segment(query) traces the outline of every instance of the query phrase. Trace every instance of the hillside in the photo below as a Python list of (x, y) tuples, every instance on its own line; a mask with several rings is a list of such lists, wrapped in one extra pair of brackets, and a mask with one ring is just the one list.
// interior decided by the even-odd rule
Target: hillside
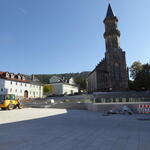
[(53, 76), (58, 76), (62, 78), (62, 77), (69, 78), (73, 77), (75, 80), (75, 82), (78, 86), (79, 84), (80, 89), (81, 89), (85, 90), (86, 88), (86, 79), (89, 73), (91, 72), (88, 71), (84, 71), (86, 72), (76, 73), (72, 73), (58, 74), (35, 74), (35, 77), (39, 79), (41, 83), (46, 84), (50, 83), (49, 82), (49, 79)]

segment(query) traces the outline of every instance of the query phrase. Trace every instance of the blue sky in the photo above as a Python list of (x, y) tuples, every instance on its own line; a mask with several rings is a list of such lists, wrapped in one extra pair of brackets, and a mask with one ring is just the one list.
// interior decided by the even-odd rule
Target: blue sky
[[(103, 20), (106, 14), (108, 4), (108, 0), (0, 0), (0, 46), (1, 56), (0, 71), (8, 71), (16, 73), (22, 73), (31, 74), (38, 73), (42, 74), (55, 73), (65, 73), (87, 71), (91, 71), (104, 56), (105, 48), (105, 43), (103, 37), (104, 29)], [(119, 20), (119, 28), (121, 32), (121, 47), (126, 51), (127, 65), (130, 66), (134, 61), (139, 60), (143, 63), (146, 63), (150, 61), (150, 14), (150, 1), (148, 0), (140, 1), (142, 0), (112, 0), (111, 4), (115, 13)]]

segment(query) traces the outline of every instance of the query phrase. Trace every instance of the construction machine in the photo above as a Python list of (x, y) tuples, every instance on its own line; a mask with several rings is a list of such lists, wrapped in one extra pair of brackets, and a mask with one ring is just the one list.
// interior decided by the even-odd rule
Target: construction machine
[(11, 110), (16, 108), (20, 108), (19, 109), (23, 108), (23, 106), (18, 98), (17, 100), (14, 94), (8, 94), (6, 95), (0, 95), (0, 108), (3, 110)]

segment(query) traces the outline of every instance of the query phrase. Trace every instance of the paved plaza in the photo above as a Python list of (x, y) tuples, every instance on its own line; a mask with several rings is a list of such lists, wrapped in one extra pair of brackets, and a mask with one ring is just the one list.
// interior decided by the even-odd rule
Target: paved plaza
[(140, 115), (134, 115), (130, 116), (126, 115), (119, 115), (103, 116), (98, 112), (92, 112), (84, 110), (76, 110), (54, 109), (35, 109), (30, 108), (26, 109), (9, 111), (0, 111), (0, 150), (150, 150), (150, 121), (141, 121), (136, 118), (142, 118), (146, 116)]

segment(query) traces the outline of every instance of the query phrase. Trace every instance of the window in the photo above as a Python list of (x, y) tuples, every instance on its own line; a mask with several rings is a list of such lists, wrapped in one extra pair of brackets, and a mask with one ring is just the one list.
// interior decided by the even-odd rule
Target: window
[(12, 82), (11, 80), (11, 84), (12, 86)]
[(22, 90), (20, 90), (20, 93), (22, 93)]
[(17, 86), (17, 81), (16, 84)]
[(22, 86), (22, 82), (20, 85)]
[(12, 92), (12, 88), (11, 87), (10, 92)]
[(17, 89), (14, 91), (17, 92)]
[(24, 85), (27, 86), (27, 84)]
[(3, 88), (1, 88), (1, 92), (3, 92)]

